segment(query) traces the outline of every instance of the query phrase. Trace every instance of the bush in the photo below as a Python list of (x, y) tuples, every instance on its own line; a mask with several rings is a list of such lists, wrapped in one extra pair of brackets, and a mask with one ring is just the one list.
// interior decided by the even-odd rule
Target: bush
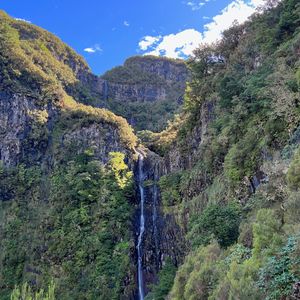
[(48, 289), (46, 293), (42, 288), (40, 291), (34, 292), (30, 286), (26, 283), (24, 284), (20, 287), (15, 287), (11, 295), (10, 300), (55, 300), (55, 285), (53, 281), (49, 284)]
[(256, 217), (256, 221), (253, 225), (253, 256), (258, 259), (272, 255), (281, 244), (282, 242), (282, 238), (280, 234), (281, 232), (281, 221), (272, 209), (260, 209), (257, 213)]
[(216, 267), (221, 251), (217, 243), (214, 243), (205, 247), (200, 247), (192, 252), (187, 256), (183, 265), (179, 269), (176, 275), (174, 285), (171, 291), (168, 299), (177, 300), (190, 300), (188, 299), (206, 300), (216, 284), (218, 278), (216, 270)]
[(294, 283), (298, 282), (299, 278), (296, 276), (300, 274), (295, 274), (295, 270), (294, 266), (299, 265), (299, 259), (296, 259), (292, 256), (296, 249), (296, 243), (297, 241), (295, 237), (290, 237), (286, 245), (281, 249), (277, 255), (270, 258), (264, 267), (260, 269), (259, 274), (259, 279), (258, 284), (259, 286), (266, 296), (265, 300), (273, 300), (282, 299), (285, 297), (291, 296)]
[(183, 175), (180, 172), (176, 173), (170, 173), (172, 174), (162, 176), (159, 181), (159, 185), (161, 189), (161, 192), (162, 202), (164, 206), (172, 206), (180, 203), (181, 201), (180, 188), (181, 176)]
[(194, 247), (201, 245), (206, 245), (210, 242), (212, 238), (216, 238), (216, 239), (222, 247), (227, 247), (234, 243), (237, 239), (239, 234), (240, 214), (240, 207), (235, 203), (233, 202), (226, 205), (220, 205), (216, 204), (210, 205), (206, 208), (200, 216), (192, 216), (190, 224), (190, 229), (188, 234), (188, 238), (193, 246)]
[(293, 159), (288, 170), (287, 176), (287, 180), (290, 188), (296, 190), (298, 190), (300, 187), (300, 150), (298, 150), (295, 154)]

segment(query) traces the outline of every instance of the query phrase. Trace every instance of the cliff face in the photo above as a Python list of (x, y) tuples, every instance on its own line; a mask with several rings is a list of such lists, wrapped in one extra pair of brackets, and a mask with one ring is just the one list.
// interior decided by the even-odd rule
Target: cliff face
[(28, 97), (24, 95), (14, 94), (10, 94), (3, 92), (0, 95), (1, 138), (0, 155), (2, 163), (7, 166), (14, 166), (21, 162), (25, 162), (31, 159), (34, 161), (40, 161), (44, 156), (49, 145), (49, 131), (51, 131), (53, 117), (54, 119), (57, 114), (58, 110), (51, 102), (41, 106), (36, 99)]
[[(183, 257), (186, 249), (185, 244), (184, 234), (173, 214), (169, 212), (164, 212), (161, 197), (161, 190), (159, 182), (160, 178), (165, 175), (164, 162), (162, 158), (149, 150), (145, 150), (145, 155), (143, 167), (144, 183), (144, 189), (145, 201), (144, 206), (145, 228), (142, 245), (142, 268), (144, 293), (147, 294), (151, 290), (151, 286), (159, 281), (158, 275), (163, 266), (168, 262), (175, 266), (179, 266), (182, 262)], [(138, 236), (140, 228), (140, 210), (138, 207), (135, 217), (135, 229), (136, 241)], [(138, 181), (139, 172), (138, 166), (135, 167), (136, 181)], [(136, 193), (136, 199), (139, 199), (140, 195), (139, 190)], [(137, 261), (137, 256), (134, 261)]]
[(183, 99), (186, 83), (189, 78), (189, 73), (184, 62), (178, 60), (174, 60), (149, 56), (133, 57), (126, 60), (123, 66), (117, 67), (107, 72), (97, 80), (93, 86), (95, 90), (99, 93), (102, 104), (98, 102), (96, 105), (103, 105), (114, 112), (126, 118), (130, 124), (134, 126), (137, 130), (145, 130), (160, 131), (167, 125), (167, 121), (173, 117), (175, 113), (179, 112)]
[[(35, 290), (45, 289), (53, 279), (56, 284), (56, 294), (59, 299), (137, 299), (138, 267), (140, 261), (143, 291), (152, 299), (289, 299), (298, 295), (300, 241), (299, 236), (299, 188), (300, 137), (299, 92), (300, 83), (299, 58), (299, 5), (296, 0), (286, 0), (276, 7), (271, 7), (276, 1), (246, 24), (233, 26), (218, 44), (199, 48), (190, 62), (191, 75), (183, 62), (153, 57), (134, 57), (100, 77), (93, 75), (81, 57), (52, 35), (32, 25), (12, 19), (0, 12), (0, 247), (0, 293), (4, 300), (9, 299), (13, 288), (20, 289), (26, 281)], [(114, 114), (122, 115), (138, 130), (148, 129), (160, 131), (180, 108), (187, 79), (190, 83), (185, 95), (185, 110), (162, 132), (139, 132), (141, 136), (155, 153), (143, 147), (125, 119)], [(142, 171), (137, 163), (138, 152), (144, 156)]]
[[(127, 59), (123, 66), (117, 67), (105, 73), (99, 80), (101, 93), (105, 99), (109, 98), (114, 99), (119, 101), (130, 102), (138, 101), (143, 102), (148, 101), (152, 102), (165, 100), (167, 99), (171, 101), (180, 102), (180, 100), (183, 96), (186, 82), (189, 76), (188, 71), (183, 61), (149, 56), (137, 57), (139, 56)], [(171, 94), (171, 87), (173, 90), (173, 94)]]
[(0, 96), (1, 135), (0, 156), (2, 163), (6, 166), (15, 166), (20, 163), (24, 163), (30, 165), (50, 159), (53, 155), (53, 146), (62, 152), (72, 148), (75, 153), (79, 154), (90, 148), (94, 148), (96, 157), (104, 163), (108, 162), (110, 152), (117, 151), (127, 153), (130, 157), (126, 143), (122, 142), (119, 130), (117, 126), (96, 118), (88, 123), (76, 127), (76, 122), (81, 122), (81, 118), (74, 118), (72, 126), (61, 131), (59, 130), (61, 119), (67, 113), (61, 107), (61, 105), (56, 105), (51, 102), (41, 105), (39, 100), (24, 95), (14, 94), (8, 94), (3, 92)]
[(137, 84), (133, 83), (131, 84), (112, 82), (100, 78), (97, 83), (98, 89), (104, 101), (105, 100), (112, 99), (116, 101), (125, 102), (150, 102), (166, 100), (167, 94), (166, 87), (152, 84), (143, 83)]
[[(161, 163), (163, 174), (160, 181), (161, 193), (161, 206), (164, 212), (169, 212), (181, 229), (186, 248), (184, 263), (179, 267), (167, 299), (293, 299), (298, 292), (299, 280), (299, 262), (292, 258), (298, 256), (300, 247), (299, 233), (299, 176), (299, 123), (299, 8), (299, 1), (287, 0), (264, 9), (262, 14), (254, 15), (249, 22), (232, 28), (225, 32), (223, 38), (218, 45), (203, 46), (198, 49), (191, 64), (192, 78), (186, 97), (186, 111), (181, 116), (183, 121), (177, 120), (165, 131), (157, 135), (150, 135), (145, 138), (152, 150), (158, 149), (163, 156)], [(152, 298), (161, 294), (159, 283)], [(223, 58), (218, 62), (210, 60), (211, 56)], [(290, 276), (291, 280), (284, 280), (278, 285), (280, 278)], [(282, 265), (278, 270), (279, 260)]]
[[(133, 299), (136, 293), (136, 261), (134, 227), (138, 224), (134, 216), (139, 214), (139, 193), (134, 195), (130, 169), (136, 173), (135, 148), (138, 141), (126, 120), (105, 109), (84, 105), (79, 102), (117, 109), (116, 103), (127, 106), (145, 104), (145, 114), (152, 116), (148, 104), (153, 104), (160, 119), (169, 118), (181, 103), (188, 74), (184, 62), (152, 57), (136, 57), (128, 59), (122, 67), (107, 73), (101, 79), (93, 75), (81, 57), (51, 34), (32, 25), (11, 19), (6, 13), (1, 13), (0, 33), (3, 38), (0, 43), (1, 52), (0, 59), (1, 68), (0, 72), (0, 199), (5, 208), (0, 220), (1, 248), (2, 254), (0, 275), (5, 285), (0, 287), (8, 300), (13, 285), (23, 283), (25, 277), (37, 288), (46, 287), (49, 278), (59, 278), (63, 283), (58, 286), (58, 294), (74, 299), (85, 293), (83, 289), (75, 284), (83, 268), (90, 286), (88, 299), (93, 299), (106, 293), (110, 298)], [(162, 211), (158, 179), (164, 174), (161, 158), (150, 152), (145, 165), (146, 180), (152, 181), (152, 185), (146, 186), (146, 230), (143, 242), (143, 268), (146, 290), (158, 280), (158, 273), (168, 257), (176, 266), (182, 261), (183, 241), (181, 230), (173, 216)], [(141, 121), (134, 111), (130, 121), (135, 124)], [(150, 121), (146, 118), (143, 124), (156, 124), (156, 119)], [(91, 235), (97, 247), (89, 246)], [(14, 221), (23, 226), (12, 228)], [(97, 268), (90, 269), (90, 264), (97, 264)], [(8, 249), (8, 243), (18, 243)], [(22, 274), (12, 269), (25, 270)], [(117, 273), (112, 274), (107, 265)], [(171, 105), (171, 114), (166, 106)], [(91, 280), (96, 276), (102, 280)], [(84, 248), (85, 258), (81, 254)], [(113, 280), (116, 286), (109, 284)], [(30, 245), (25, 241), (30, 238)], [(80, 266), (80, 271), (73, 271)]]

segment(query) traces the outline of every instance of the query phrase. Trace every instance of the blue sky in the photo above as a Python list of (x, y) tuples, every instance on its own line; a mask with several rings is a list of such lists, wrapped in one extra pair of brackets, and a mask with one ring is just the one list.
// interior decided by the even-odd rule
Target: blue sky
[(218, 38), (222, 30), (228, 27), (236, 19), (242, 23), (264, 0), (137, 0), (39, 0), (0, 0), (0, 7), (13, 17), (27, 20), (55, 34), (85, 58), (95, 74), (101, 74), (114, 66), (122, 64), (127, 57), (139, 54), (146, 54), (163, 55), (171, 57), (187, 57), (200, 42), (211, 42)]

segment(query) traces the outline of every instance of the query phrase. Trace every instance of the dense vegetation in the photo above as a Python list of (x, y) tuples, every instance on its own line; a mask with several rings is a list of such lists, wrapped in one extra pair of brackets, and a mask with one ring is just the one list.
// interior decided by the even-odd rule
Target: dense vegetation
[[(1, 12), (0, 17), (0, 82), (1, 102), (19, 99), (18, 106), (1, 112), (9, 114), (11, 109), (15, 110), (20, 121), (21, 135), (14, 137), (16, 144), (20, 140), (22, 152), (18, 160), (7, 164), (0, 162), (0, 299), (48, 300), (59, 299), (119, 299), (120, 295), (131, 295), (135, 289), (133, 277), (135, 271), (130, 260), (133, 243), (131, 231), (133, 181), (132, 174), (124, 161), (130, 159), (124, 155), (136, 146), (137, 139), (126, 120), (105, 109), (94, 108), (77, 102), (68, 93), (72, 87), (74, 95), (80, 86), (78, 78), (80, 72), (88, 74), (89, 70), (84, 60), (52, 34), (26, 22), (18, 21)], [(109, 155), (102, 149), (95, 148), (92, 141), (82, 142), (84, 130), (93, 129), (99, 135), (97, 141), (109, 141), (124, 153), (111, 151)], [(78, 139), (66, 143), (66, 136), (80, 132)], [(6, 128), (1, 125), (1, 139), (4, 139), (12, 128)]]
[(169, 120), (173, 120), (174, 114), (181, 112), (181, 105), (169, 97), (168, 99), (159, 101), (151, 102), (124, 102), (112, 100), (107, 100), (107, 105), (108, 109), (112, 110), (116, 114), (122, 116), (138, 131), (148, 130), (152, 132), (159, 132), (167, 126)]
[[(223, 38), (215, 44), (200, 46), (188, 62), (192, 76), (186, 91), (183, 111), (161, 132), (142, 131), (138, 134), (147, 146), (164, 157), (171, 164), (180, 161), (174, 172), (162, 176), (159, 181), (162, 213), (173, 216), (185, 235), (181, 238), (187, 250), (179, 267), (166, 257), (158, 276), (158, 283), (152, 286), (146, 299), (198, 300), (215, 299), (251, 299), (285, 300), (299, 298), (300, 268), (300, 92), (300, 6), (298, 0), (283, 0), (282, 2), (268, 1), (267, 6), (244, 24), (236, 24), (223, 33)], [(98, 147), (86, 147), (81, 137), (67, 145), (65, 136), (95, 126), (99, 132), (97, 141), (113, 135), (115, 129), (124, 151), (128, 153), (136, 147), (137, 139), (127, 122), (109, 111), (78, 103), (74, 100), (83, 97), (82, 102), (93, 103), (95, 96), (89, 85), (83, 86), (73, 66), (80, 66), (80, 75), (88, 74), (89, 70), (84, 61), (54, 36), (32, 25), (12, 19), (1, 11), (0, 16), (0, 89), (11, 95), (16, 94), (31, 98), (35, 108), (28, 111), (30, 135), (25, 136), (25, 158), (14, 166), (0, 165), (0, 299), (52, 300), (59, 299), (130, 299), (136, 290), (135, 267), (131, 261), (134, 251), (131, 223), (133, 214), (133, 175), (126, 163), (128, 159), (124, 153), (111, 151), (105, 163), (99, 159), (99, 151), (107, 149), (114, 140), (109, 140)], [(123, 105), (112, 100), (108, 104), (128, 119), (135, 118), (138, 122), (137, 128), (158, 131), (166, 124), (160, 117), (162, 113), (171, 116), (178, 108), (167, 102)], [(104, 75), (105, 79), (121, 83), (140, 84), (139, 80), (162, 84), (148, 74), (142, 74), (138, 66), (141, 58), (133, 58), (123, 67), (115, 69)], [(30, 154), (42, 143), (49, 143), (45, 157), (39, 160)], [(49, 126), (49, 107), (55, 107), (53, 126)]]
[[(179, 268), (167, 299), (299, 299), (299, 293), (296, 287), (300, 279), (300, 262), (299, 258), (300, 240), (299, 231), (300, 227), (299, 156), (300, 91), (299, 78), (300, 62), (299, 58), (300, 40), (300, 6), (298, 0), (285, 0), (281, 2), (269, 1), (265, 8), (244, 24), (235, 25), (223, 33), (223, 39), (216, 44), (200, 46), (188, 63), (193, 75), (186, 92), (185, 106), (180, 125), (176, 122), (161, 134), (144, 134), (149, 146), (168, 156), (168, 150), (177, 148), (183, 161), (189, 159), (184, 169), (164, 176), (160, 181), (164, 210), (173, 213), (186, 232), (186, 240), (190, 245), (190, 251)], [(195, 140), (198, 132), (199, 144), (195, 147)], [(208, 127), (202, 127), (205, 119)]]
[(13, 199), (8, 202), (2, 202), (1, 229), (1, 299), (9, 299), (10, 292), (16, 284), (21, 284), (25, 281), (34, 284), (34, 289), (46, 288), (53, 278), (60, 277), (55, 288), (57, 297), (65, 299), (118, 299), (121, 292), (126, 294), (124, 283), (126, 278), (132, 276), (130, 268), (130, 250), (132, 246), (130, 227), (131, 208), (129, 202), (132, 195), (132, 175), (123, 161), (125, 156), (120, 153), (111, 153), (110, 163), (105, 167), (94, 157), (92, 148), (79, 155), (67, 154), (70, 158), (63, 164), (57, 165), (48, 177), (44, 176), (40, 167), (25, 168), (21, 165), (14, 169), (1, 168), (1, 186), (13, 193)]

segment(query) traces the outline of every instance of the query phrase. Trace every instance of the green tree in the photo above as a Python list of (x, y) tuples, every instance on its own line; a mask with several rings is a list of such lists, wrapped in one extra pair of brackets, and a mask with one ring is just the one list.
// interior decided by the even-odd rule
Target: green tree
[(28, 284), (29, 283), (24, 283), (22, 286), (18, 287), (16, 286), (12, 292), (10, 299), (13, 300), (55, 300), (55, 284), (53, 280), (52, 280), (50, 284), (48, 285), (48, 289), (49, 290), (45, 291), (42, 289), (38, 291), (35, 292)]
[(204, 210), (200, 216), (193, 216), (190, 225), (190, 230), (188, 234), (188, 238), (194, 247), (198, 246), (202, 244), (206, 245), (210, 242), (212, 238), (216, 238), (216, 239), (222, 247), (228, 247), (236, 241), (238, 237), (239, 231), (238, 232), (240, 221), (240, 209), (238, 204), (232, 202), (226, 205), (220, 205), (216, 204), (210, 205)]

